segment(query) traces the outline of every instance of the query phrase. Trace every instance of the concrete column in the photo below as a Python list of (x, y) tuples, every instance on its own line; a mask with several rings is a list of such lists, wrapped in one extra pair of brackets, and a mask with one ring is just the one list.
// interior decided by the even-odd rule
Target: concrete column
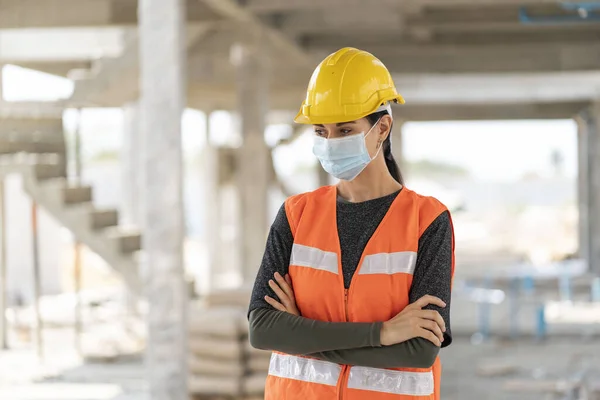
[(268, 106), (268, 66), (266, 62), (268, 58), (265, 53), (264, 40), (257, 39), (253, 43), (237, 44), (232, 50), (232, 57), (237, 69), (238, 111), (240, 119), (243, 144), (239, 151), (237, 161), (237, 184), (238, 188), (241, 220), (240, 255), (243, 282), (248, 282), (254, 280), (262, 258), (268, 226), (268, 205), (269, 165), (270, 159), (269, 150), (264, 139), (265, 123)]
[(205, 202), (205, 218), (206, 232), (205, 241), (207, 248), (207, 256), (208, 260), (207, 265), (206, 282), (200, 285), (209, 291), (213, 290), (214, 286), (216, 282), (215, 278), (221, 261), (219, 256), (221, 247), (222, 238), (221, 226), (220, 187), (218, 178), (219, 170), (218, 148), (210, 141), (210, 123), (211, 111), (206, 111), (206, 143), (203, 154), (203, 172), (202, 176), (204, 188)]
[(392, 136), (392, 153), (394, 157), (400, 168), (400, 170), (404, 178), (406, 178), (406, 165), (404, 157), (403, 146), (403, 137), (402, 133), (404, 125), (406, 121), (399, 118), (394, 118), (394, 120), (391, 134)]
[(579, 156), (583, 155), (583, 159), (580, 159), (579, 165), (582, 172), (580, 178), (579, 186), (580, 222), (581, 250), (587, 257), (591, 272), (600, 275), (600, 102), (583, 111), (578, 117), (580, 143), (579, 144)]
[(579, 257), (586, 260), (590, 261), (590, 229), (589, 218), (590, 194), (589, 190), (590, 186), (589, 155), (588, 132), (588, 117), (585, 112), (575, 118), (578, 129), (577, 137), (578, 143), (578, 166), (577, 189), (578, 201), (579, 227)]
[(4, 65), (0, 63), (0, 102), (1, 104), (4, 100), (3, 95), (3, 69)]
[(188, 400), (187, 369), (187, 317), (188, 289), (184, 279), (184, 267), (183, 252), (184, 230), (182, 183), (181, 119), (186, 103), (186, 93), (185, 4), (185, 0), (140, 0), (138, 4), (140, 55), (140, 115), (142, 139), (144, 174), (141, 195), (144, 200), (143, 243), (146, 258), (144, 280), (148, 303), (148, 339), (146, 350), (147, 379), (150, 391), (150, 398), (154, 400)]
[(5, 193), (4, 189), (5, 187), (3, 179), (0, 179), (0, 349), (8, 349), (8, 328), (6, 316), (7, 300), (7, 292), (8, 288), (7, 281), (7, 241), (6, 237), (7, 229)]
[(121, 151), (121, 187), (120, 218), (120, 223), (124, 225), (134, 225), (140, 227), (140, 223), (142, 218), (140, 192), (141, 186), (140, 171), (143, 167), (141, 158), (140, 121), (139, 104), (135, 102), (125, 105), (123, 109), (124, 133)]
[[(7, 322), (6, 318), (7, 296), (7, 261), (6, 252), (7, 248), (6, 244), (7, 220), (6, 222), (5, 203), (4, 180), (1, 176), (0, 179), (0, 349), (8, 349), (7, 334)], [(0, 103), (3, 103), (3, 65), (0, 63)]]

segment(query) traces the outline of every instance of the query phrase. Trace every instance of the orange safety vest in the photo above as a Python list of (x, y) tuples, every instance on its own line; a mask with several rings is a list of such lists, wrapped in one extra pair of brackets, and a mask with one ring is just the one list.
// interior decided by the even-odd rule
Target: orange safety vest
[[(333, 185), (292, 197), (286, 201), (285, 208), (294, 240), (289, 269), (298, 308), (302, 316), (316, 320), (338, 322), (372, 322), (389, 320), (409, 304), (409, 296), (417, 255), (419, 239), (424, 230), (447, 208), (434, 198), (421, 196), (410, 190), (403, 188), (366, 246), (348, 290), (344, 288), (336, 215), (337, 190)], [(301, 356), (294, 356), (276, 352), (272, 354), (265, 391), (265, 400), (364, 400), (431, 400), (440, 398), (441, 365), (438, 357), (432, 367), (423, 369), (405, 368), (384, 369), (343, 365)]]

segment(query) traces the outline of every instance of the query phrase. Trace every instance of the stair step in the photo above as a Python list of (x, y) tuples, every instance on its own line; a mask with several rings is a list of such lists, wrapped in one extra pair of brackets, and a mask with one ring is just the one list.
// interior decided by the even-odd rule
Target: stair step
[(140, 250), (141, 248), (141, 236), (139, 232), (131, 230), (124, 230), (118, 226), (114, 228), (109, 228), (107, 234), (110, 238), (116, 241), (118, 248), (122, 254), (130, 254)]
[(65, 204), (76, 204), (81, 203), (88, 202), (92, 201), (92, 186), (78, 186), (76, 187), (67, 187), (63, 188), (63, 198)]
[(90, 216), (91, 214), (92, 229), (97, 230), (105, 228), (112, 227), (118, 225), (118, 214), (117, 210), (112, 209), (104, 210), (96, 210), (91, 211)]
[(13, 142), (0, 141), (0, 154), (6, 154), (22, 152), (31, 153), (65, 153), (65, 148), (64, 143), (56, 142), (41, 142), (41, 143), (17, 141)]
[(55, 178), (64, 177), (64, 170), (62, 166), (54, 164), (46, 165), (48, 164), (35, 164), (34, 167), (35, 176), (37, 180), (45, 180)]
[(120, 237), (121, 247), (121, 251), (126, 254), (131, 253), (137, 251), (141, 249), (141, 234), (134, 234), (130, 233), (128, 234), (124, 234)]

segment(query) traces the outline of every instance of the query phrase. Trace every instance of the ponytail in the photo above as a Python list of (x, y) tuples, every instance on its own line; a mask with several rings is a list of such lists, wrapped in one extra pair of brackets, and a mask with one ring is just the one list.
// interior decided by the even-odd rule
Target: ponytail
[(386, 165), (390, 174), (396, 181), (402, 185), (404, 185), (403, 178), (399, 166), (394, 157), (392, 153), (391, 140), (391, 131), (386, 139), (383, 143), (383, 153)]
[[(390, 132), (385, 140), (382, 145), (383, 149), (383, 154), (385, 162), (389, 172), (394, 179), (402, 185), (404, 185), (404, 181), (399, 167), (392, 153), (391, 133), (393, 125), (393, 123), (390, 127)], [(372, 126), (382, 117), (389, 114), (387, 111), (380, 111), (369, 115), (366, 117)]]

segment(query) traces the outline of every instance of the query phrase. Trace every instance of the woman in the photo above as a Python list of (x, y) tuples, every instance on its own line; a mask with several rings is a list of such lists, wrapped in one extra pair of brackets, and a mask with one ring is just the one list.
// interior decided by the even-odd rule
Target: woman
[(454, 267), (453, 232), (450, 216), (445, 206), (434, 198), (421, 196), (403, 187), (402, 177), (391, 153), (392, 102), (403, 103), (385, 66), (370, 53), (351, 48), (344, 48), (329, 56), (317, 67), (310, 81), (306, 97), (295, 122), (313, 125), (315, 133), (314, 153), (326, 171), (339, 180), (339, 184), (292, 197), (282, 206), (271, 228), (262, 264), (256, 279), (249, 309), (250, 341), (254, 347), (273, 351), (264, 396), (268, 400), (356, 399), (439, 399), (441, 366), (438, 357), (439, 349), (451, 343), (449, 314), (450, 290)]

